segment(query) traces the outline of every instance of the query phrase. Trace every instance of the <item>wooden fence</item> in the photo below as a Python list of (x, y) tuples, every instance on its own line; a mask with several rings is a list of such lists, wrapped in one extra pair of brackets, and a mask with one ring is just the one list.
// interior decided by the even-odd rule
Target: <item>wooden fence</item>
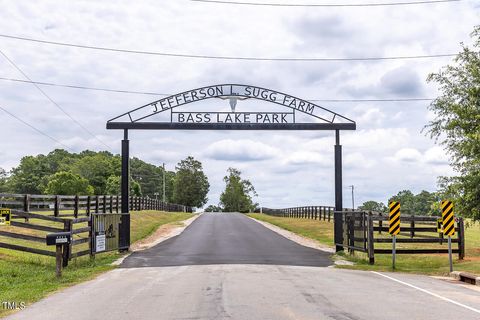
[(274, 209), (262, 207), (261, 210), (262, 213), (269, 215), (281, 217), (296, 218), (303, 218), (307, 219), (331, 221), (333, 219), (334, 207), (326, 206), (307, 206), (303, 207), (297, 207), (278, 209)]
[[(392, 238), (388, 232), (388, 216), (377, 212), (356, 211), (349, 209), (339, 212), (334, 211), (334, 207), (320, 206), (308, 206), (279, 209), (261, 208), (261, 212), (268, 215), (290, 218), (300, 218), (331, 221), (335, 212), (341, 214), (343, 227), (343, 242), (335, 245), (342, 247), (352, 253), (358, 251), (366, 253), (371, 264), (375, 262), (375, 254), (392, 254)], [(448, 253), (447, 240), (439, 230), (437, 224), (440, 217), (409, 215), (401, 214), (401, 231), (396, 240), (397, 245), (396, 254), (443, 254)], [(465, 256), (465, 235), (463, 218), (455, 217), (455, 235), (452, 239), (452, 243), (457, 245), (452, 251), (462, 260)]]
[[(0, 194), (0, 207), (10, 208), (12, 212), (12, 218), (10, 226), (0, 226), (0, 248), (3, 248), (49, 256), (55, 256), (55, 247), (46, 246), (45, 234), (59, 232), (69, 232), (74, 237), (70, 245), (64, 246), (62, 254), (64, 267), (71, 258), (92, 254), (92, 238), (91, 217), (92, 213), (119, 213), (121, 209), (121, 200), (119, 196), (104, 195), (98, 196), (75, 196), (8, 194)], [(166, 203), (151, 198), (131, 196), (130, 201), (130, 211), (155, 210), (171, 212), (192, 212), (192, 208), (182, 205)]]

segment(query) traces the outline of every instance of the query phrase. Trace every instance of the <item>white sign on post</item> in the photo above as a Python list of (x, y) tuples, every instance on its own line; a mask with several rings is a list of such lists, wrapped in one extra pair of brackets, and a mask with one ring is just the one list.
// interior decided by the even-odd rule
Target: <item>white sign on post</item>
[(95, 240), (96, 246), (96, 252), (101, 252), (106, 250), (106, 239), (105, 234), (99, 234), (101, 235), (97, 235)]

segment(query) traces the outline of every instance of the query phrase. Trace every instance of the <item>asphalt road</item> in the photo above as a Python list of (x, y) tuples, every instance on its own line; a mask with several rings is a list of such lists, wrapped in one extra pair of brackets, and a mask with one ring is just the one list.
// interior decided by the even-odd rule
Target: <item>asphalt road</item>
[(123, 267), (104, 274), (96, 279), (61, 291), (13, 315), (8, 319), (67, 319), (71, 320), (90, 319), (108, 320), (135, 319), (233, 319), (244, 320), (270, 319), (275, 320), (292, 319), (375, 320), (413, 319), (430, 320), (449, 319), (480, 320), (480, 291), (478, 287), (424, 276), (344, 270), (319, 266), (329, 264), (327, 254), (296, 245), (243, 216), (222, 214), (206, 214), (197, 219), (181, 235), (140, 254), (136, 254), (127, 259)]
[(186, 231), (178, 236), (170, 239), (150, 249), (132, 254), (124, 262), (121, 266), (126, 268), (195, 265), (226, 264), (258, 264), (304, 266), (327, 266), (332, 264), (330, 254), (302, 246), (285, 238), (270, 230), (242, 214), (236, 213), (212, 213), (204, 214), (188, 227)]

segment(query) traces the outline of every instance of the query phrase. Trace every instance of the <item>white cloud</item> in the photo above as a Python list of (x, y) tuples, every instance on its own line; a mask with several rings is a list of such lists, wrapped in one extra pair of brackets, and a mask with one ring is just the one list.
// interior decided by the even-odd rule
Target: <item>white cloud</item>
[(427, 164), (438, 165), (444, 165), (449, 163), (449, 157), (446, 152), (446, 150), (440, 147), (436, 146), (425, 151), (424, 156), (424, 160)]
[[(282, 8), (217, 5), (177, 1), (61, 2), (53, 0), (35, 1), (19, 0), (4, 3), (0, 12), (0, 30), (10, 30), (20, 36), (98, 46), (155, 51), (215, 55), (274, 57), (353, 57), (413, 55), (458, 52), (460, 42), (470, 43), (469, 34), (480, 19), (480, 9), (471, 1), (436, 5), (346, 9)], [(411, 60), (349, 62), (280, 62), (189, 59), (104, 52), (38, 44), (0, 38), (2, 50), (34, 80), (88, 86), (166, 93), (172, 93), (217, 83), (239, 82), (266, 87), (309, 99), (376, 98), (416, 95), (434, 97), (438, 94), (436, 84), (425, 84), (426, 76), (450, 62), (450, 58)], [(259, 201), (267, 206), (333, 204), (333, 132), (228, 132), (136, 131), (130, 133), (132, 156), (140, 157), (157, 165), (165, 161), (170, 169), (181, 159), (191, 154), (202, 161), (211, 183), (211, 201), (215, 204), (223, 186), (222, 177), (229, 166), (239, 167), (255, 186), (260, 196)], [(433, 115), (427, 111), (428, 102), (391, 102), (347, 103), (321, 102), (322, 106), (356, 120), (358, 131), (341, 133), (344, 156), (344, 184), (358, 186), (357, 200), (383, 200), (402, 188), (434, 190), (437, 175), (450, 173), (442, 150), (420, 131)], [(63, 108), (110, 146), (113, 153), (119, 153), (122, 131), (105, 131), (106, 120), (154, 100), (159, 96), (123, 94), (50, 87), (41, 87)], [(78, 151), (84, 148), (99, 150), (105, 148), (68, 119), (31, 85), (0, 81), (0, 105)], [(0, 140), (4, 152), (0, 158), (0, 166), (8, 169), (18, 164), (21, 156), (48, 152), (59, 146), (0, 111), (3, 135)], [(0, 77), (23, 78), (16, 70), (0, 57)], [(388, 179), (396, 171), (397, 180)], [(391, 160), (398, 153), (400, 161)]]
[(237, 140), (225, 139), (213, 143), (207, 147), (204, 154), (208, 157), (216, 160), (237, 161), (241, 162), (246, 161), (253, 161), (270, 159), (278, 155), (278, 150), (266, 144), (250, 140)]
[(422, 154), (417, 150), (413, 148), (403, 148), (396, 152), (394, 156), (394, 159), (400, 161), (410, 162), (414, 162), (421, 161), (422, 159)]
[(327, 167), (332, 165), (332, 160), (324, 154), (316, 152), (306, 151), (298, 151), (286, 156), (285, 161), (286, 164), (298, 165), (317, 164), (321, 166)]

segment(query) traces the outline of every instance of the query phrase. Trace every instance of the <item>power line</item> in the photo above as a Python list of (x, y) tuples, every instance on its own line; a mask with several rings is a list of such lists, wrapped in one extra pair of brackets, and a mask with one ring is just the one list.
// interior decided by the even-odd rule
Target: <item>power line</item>
[(113, 89), (93, 87), (75, 85), (61, 84), (48, 82), (32, 81), (18, 79), (12, 78), (8, 78), (0, 77), (0, 80), (11, 81), (15, 82), (28, 83), (34, 83), (39, 85), (59, 87), (88, 90), (101, 91), (111, 92), (118, 93), (139, 94), (143, 95), (162, 96), (169, 96), (169, 94), (151, 92), (133, 91), (127, 90)]
[(109, 149), (113, 149), (97, 137), (89, 130), (74, 118), (65, 110), (48, 95), (18, 66), (1, 50), (0, 49), (0, 54), (18, 71), (36, 87), (46, 98), (68, 117), (81, 128), (95, 139), (105, 146)]
[[(47, 82), (31, 81), (12, 78), (8, 78), (0, 77), (0, 80), (17, 82), (24, 83), (34, 83), (38, 85), (52, 86), (57, 87), (62, 87), (76, 89), (99, 91), (103, 91), (116, 93), (131, 94), (147, 95), (156, 96), (171, 96), (172, 94), (150, 92), (140, 91), (134, 91), (117, 89), (113, 89), (93, 87), (73, 85), (66, 84), (62, 84)], [(424, 101), (431, 101), (435, 99), (431, 98), (382, 98), (380, 99), (306, 99), (307, 101), (316, 102), (401, 102)]]
[(34, 126), (23, 120), (14, 114), (10, 112), (4, 108), (0, 106), (1, 111), (2, 110), (9, 115), (37, 132), (42, 135), (61, 145), (65, 148), (73, 152), (70, 148), (55, 138), (42, 131)]
[(69, 43), (44, 40), (0, 34), (0, 37), (19, 40), (39, 43), (53, 45), (70, 47), (95, 50), (126, 53), (161, 56), (185, 58), (204, 59), (229, 60), (258, 61), (281, 61), (286, 62), (291, 61), (316, 62), (367, 61), (394, 60), (415, 59), (452, 57), (457, 55), (452, 53), (425, 55), (397, 56), (371, 57), (360, 57), (342, 58), (338, 57), (328, 58), (294, 58), (290, 57), (282, 58), (258, 57), (223, 56), (211, 55), (202, 55), (177, 53), (159, 52), (138, 50), (134, 50), (84, 45)]
[(283, 7), (368, 7), (391, 6), (413, 5), (430, 4), (456, 2), (463, 1), (461, 0), (444, 0), (422, 1), (399, 2), (381, 3), (360, 3), (356, 4), (352, 3), (346, 4), (308, 4), (266, 3), (247, 2), (233, 1), (209, 0), (190, 0), (188, 1), (205, 3), (220, 4), (238, 5), (255, 6), (260, 6)]

